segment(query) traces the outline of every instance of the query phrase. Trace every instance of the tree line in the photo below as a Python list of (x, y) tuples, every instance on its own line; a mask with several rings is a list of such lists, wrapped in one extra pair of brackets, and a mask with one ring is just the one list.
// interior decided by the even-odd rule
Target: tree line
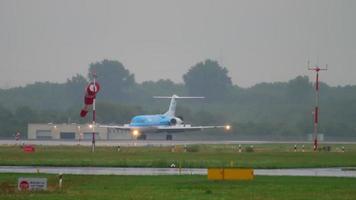
[[(84, 123), (89, 121), (79, 117), (79, 111), (82, 106), (85, 87), (91, 79), (90, 72), (95, 71), (101, 86), (101, 90), (97, 97), (98, 123), (127, 123), (133, 115), (142, 114), (163, 113), (168, 107), (169, 101), (153, 99), (152, 96), (177, 94), (182, 95), (205, 96), (204, 100), (193, 100), (179, 101), (177, 111), (178, 115), (182, 115), (184, 120), (194, 124), (211, 125), (216, 124), (229, 123), (233, 125), (232, 134), (251, 136), (304, 137), (313, 131), (313, 107), (315, 102), (314, 97), (313, 83), (305, 76), (299, 76), (287, 82), (260, 83), (248, 88), (244, 88), (233, 84), (226, 68), (212, 60), (206, 60), (191, 67), (183, 76), (184, 83), (175, 83), (168, 79), (163, 79), (156, 81), (148, 81), (137, 83), (134, 76), (120, 61), (110, 60), (103, 60), (89, 65), (87, 77), (78, 74), (70, 78), (64, 83), (38, 82), (21, 87), (0, 90), (0, 137), (12, 136), (17, 131), (26, 132), (28, 123), (63, 123), (67, 122)], [(320, 132), (327, 136), (340, 137), (356, 137), (356, 86), (341, 86), (333, 87), (321, 82), (320, 91)]]

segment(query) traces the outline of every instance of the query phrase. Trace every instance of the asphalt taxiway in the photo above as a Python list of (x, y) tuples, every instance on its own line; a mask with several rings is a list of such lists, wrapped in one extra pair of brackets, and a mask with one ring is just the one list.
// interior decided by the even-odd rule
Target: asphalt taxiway
[[(311, 144), (311, 141), (270, 141), (266, 140), (262, 141), (247, 140), (243, 141), (237, 140), (100, 140), (96, 142), (96, 146), (163, 146), (182, 145), (205, 144), (266, 144)], [(68, 145), (69, 146), (75, 146), (79, 145), (84, 146), (90, 146), (92, 145), (91, 141), (85, 140), (87, 141), (69, 140), (22, 140), (18, 141), (12, 140), (0, 140), (0, 145), (11, 145), (30, 144), (35, 145), (58, 146), (62, 145), (64, 146)], [(350, 141), (345, 141), (341, 142), (339, 141), (324, 141), (323, 144), (356, 144), (356, 142)]]
[[(98, 175), (207, 175), (207, 168), (132, 168), (110, 167), (57, 167), (35, 166), (0, 166), (0, 173), (32, 173), (63, 174)], [(255, 169), (254, 174), (258, 176), (260, 175), (269, 176), (302, 176), (325, 177), (351, 177), (356, 178), (356, 168), (304, 168), (302, 169)]]

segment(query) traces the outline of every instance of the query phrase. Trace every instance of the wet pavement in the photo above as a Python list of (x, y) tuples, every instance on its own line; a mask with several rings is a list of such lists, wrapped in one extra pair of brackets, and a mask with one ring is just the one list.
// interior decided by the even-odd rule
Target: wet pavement
[[(207, 175), (207, 169), (203, 168), (135, 168), (106, 167), (44, 167), (22, 166), (0, 166), (0, 173), (40, 173), (57, 174), (61, 173), (66, 174), (97, 175)], [(255, 169), (254, 174), (258, 176), (260, 175), (271, 176), (303, 176), (326, 177), (352, 177), (356, 178), (356, 168), (309, 168), (307, 169)]]
[[(243, 141), (237, 140), (209, 140), (211, 141), (203, 140), (173, 140), (169, 141), (165, 140), (100, 140), (96, 142), (96, 146), (164, 146), (181, 145), (204, 144), (310, 144), (310, 141), (261, 141), (247, 140)], [(90, 146), (92, 145), (91, 141), (66, 140), (22, 140), (18, 141), (12, 140), (0, 140), (0, 145), (16, 145), (25, 144), (40, 145), (57, 146), (62, 145), (75, 146), (79, 145), (84, 146)], [(322, 144), (356, 144), (356, 142), (352, 142), (348, 141), (349, 142), (330, 141), (326, 142), (326, 141)]]
[(261, 169), (255, 170), (255, 175), (259, 175), (278, 176), (309, 176), (330, 177), (355, 177), (356, 179), (356, 171), (351, 168), (308, 168), (304, 169)]
[(57, 174), (61, 173), (66, 174), (72, 174), (95, 175), (180, 175), (178, 174), (187, 175), (203, 175), (207, 174), (207, 169), (191, 168), (180, 168), (182, 169), (176, 168), (132, 168), (110, 167), (44, 167), (22, 166), (0, 166), (0, 173), (42, 173)]

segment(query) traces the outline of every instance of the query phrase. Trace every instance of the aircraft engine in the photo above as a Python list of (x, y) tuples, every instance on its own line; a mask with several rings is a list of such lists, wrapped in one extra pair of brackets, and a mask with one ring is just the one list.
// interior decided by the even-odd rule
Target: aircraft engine
[(183, 122), (183, 120), (182, 119), (178, 117), (173, 117), (175, 118), (171, 118), (170, 123), (170, 125), (175, 125), (184, 123)]
[(85, 117), (87, 115), (89, 107), (93, 104), (94, 99), (96, 98), (96, 94), (98, 93), (100, 89), (100, 84), (99, 86), (98, 82), (95, 82), (95, 85), (92, 81), (86, 88), (85, 91), (84, 104), (85, 104), (80, 113), (81, 117)]

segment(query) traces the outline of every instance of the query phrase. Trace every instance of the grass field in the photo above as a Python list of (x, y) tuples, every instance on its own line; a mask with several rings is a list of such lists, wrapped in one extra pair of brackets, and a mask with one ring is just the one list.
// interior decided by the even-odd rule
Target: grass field
[(254, 145), (254, 152), (245, 152), (239, 153), (235, 145), (206, 145), (188, 146), (188, 152), (184, 152), (183, 146), (177, 146), (172, 153), (172, 147), (122, 147), (119, 153), (115, 147), (97, 147), (95, 154), (90, 151), (90, 147), (76, 146), (36, 146), (36, 153), (24, 153), (19, 146), (0, 146), (0, 165), (26, 165), (49, 166), (105, 166), (128, 167), (168, 167), (173, 163), (179, 164), (183, 167), (203, 168), (208, 167), (240, 167), (263, 168), (287, 168), (320, 167), (356, 167), (356, 145), (344, 145), (347, 152), (341, 152), (341, 145), (333, 145), (330, 152), (313, 152), (308, 149), (303, 153), (299, 148), (297, 152), (293, 152), (293, 145), (281, 144), (266, 144), (262, 145)]
[[(156, 200), (165, 199), (229, 199), (252, 199), (256, 200), (285, 199), (291, 200), (296, 199), (308, 199), (337, 200), (356, 199), (356, 179), (350, 178), (332, 178), (310, 177), (278, 177), (258, 176), (252, 181), (208, 181), (206, 176), (92, 176), (64, 175), (63, 189), (59, 190), (57, 184), (57, 177), (53, 175), (37, 174), (0, 174), (0, 199), (4, 200), (7, 199), (45, 200), (62, 199), (83, 199), (87, 200), (94, 199), (118, 199), (122, 200), (131, 199), (152, 199)], [(19, 192), (16, 190), (17, 178), (21, 176), (26, 177), (48, 177), (49, 190), (42, 192)]]

